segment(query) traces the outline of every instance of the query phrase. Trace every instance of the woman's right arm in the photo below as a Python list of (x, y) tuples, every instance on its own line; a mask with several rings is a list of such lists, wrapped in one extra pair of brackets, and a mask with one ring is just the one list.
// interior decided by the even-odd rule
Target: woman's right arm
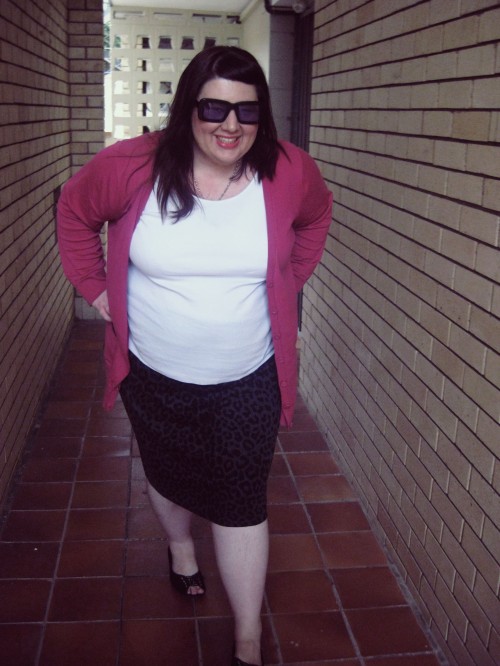
[(57, 221), (58, 244), (64, 272), (68, 279), (89, 304), (93, 304), (103, 314), (107, 307), (107, 299), (104, 295), (106, 288), (106, 275), (104, 254), (100, 233), (105, 223), (116, 215), (118, 183), (112, 172), (113, 160), (107, 158), (106, 151), (102, 151), (95, 157), (64, 185), (58, 204)]

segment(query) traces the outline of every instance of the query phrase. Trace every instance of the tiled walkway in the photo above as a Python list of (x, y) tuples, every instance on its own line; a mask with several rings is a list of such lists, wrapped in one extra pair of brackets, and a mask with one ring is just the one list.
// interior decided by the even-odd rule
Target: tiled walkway
[[(196, 601), (181, 597), (171, 589), (167, 575), (166, 542), (146, 498), (143, 473), (129, 425), (121, 405), (108, 415), (100, 407), (103, 374), (101, 369), (102, 325), (78, 322), (58, 372), (36, 434), (22, 468), (0, 536), (0, 663), (4, 666), (229, 666), (232, 640), (229, 608), (216, 569), (209, 528), (201, 520), (194, 523), (200, 563), (207, 580), (207, 596)], [(339, 472), (316, 426), (300, 401), (294, 430), (281, 432), (269, 487), (271, 548), (267, 589), (263, 610), (265, 663), (307, 666), (434, 666), (438, 663), (401, 592), (347, 482)]]

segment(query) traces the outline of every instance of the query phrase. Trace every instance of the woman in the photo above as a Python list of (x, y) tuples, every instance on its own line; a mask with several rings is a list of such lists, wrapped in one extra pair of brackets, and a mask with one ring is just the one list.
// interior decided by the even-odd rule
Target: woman
[[(119, 390), (138, 441), (152, 504), (168, 536), (171, 580), (176, 590), (188, 595), (203, 595), (206, 586), (198, 567), (189, 523), (193, 512), (211, 521), (218, 567), (236, 619), (232, 666), (262, 664), (260, 619), (268, 557), (266, 486), (279, 426), (291, 424), (296, 390), (297, 294), (318, 263), (323, 250), (331, 216), (331, 197), (312, 158), (294, 146), (277, 140), (265, 75), (253, 56), (237, 47), (213, 47), (198, 54), (182, 74), (165, 130), (118, 143), (98, 154), (65, 185), (59, 205), (58, 230), (62, 261), (67, 277), (106, 320), (105, 360), (107, 369), (106, 408), (111, 408)], [(105, 268), (98, 231), (109, 220), (107, 264)]]

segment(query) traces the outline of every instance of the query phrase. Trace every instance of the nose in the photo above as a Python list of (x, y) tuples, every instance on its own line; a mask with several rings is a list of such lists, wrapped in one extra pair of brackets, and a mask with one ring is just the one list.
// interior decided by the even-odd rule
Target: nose
[(236, 131), (239, 127), (239, 122), (236, 115), (236, 110), (232, 109), (225, 120), (222, 125), (223, 128), (229, 131)]

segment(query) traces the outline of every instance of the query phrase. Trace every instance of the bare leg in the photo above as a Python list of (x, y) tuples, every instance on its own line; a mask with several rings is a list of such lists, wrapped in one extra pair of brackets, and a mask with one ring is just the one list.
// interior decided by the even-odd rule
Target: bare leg
[(221, 577), (230, 601), (235, 620), (235, 636), (236, 656), (250, 664), (261, 664), (261, 612), (268, 561), (269, 544), (268, 525), (265, 521), (257, 525), (245, 527), (224, 527), (213, 523), (212, 527), (216, 555)]
[[(148, 483), (148, 494), (154, 510), (167, 535), (172, 556), (174, 572), (186, 576), (194, 575), (198, 569), (193, 541), (190, 530), (192, 513), (175, 504), (161, 495)], [(203, 589), (197, 586), (192, 586), (189, 590), (189, 594), (203, 594)]]

